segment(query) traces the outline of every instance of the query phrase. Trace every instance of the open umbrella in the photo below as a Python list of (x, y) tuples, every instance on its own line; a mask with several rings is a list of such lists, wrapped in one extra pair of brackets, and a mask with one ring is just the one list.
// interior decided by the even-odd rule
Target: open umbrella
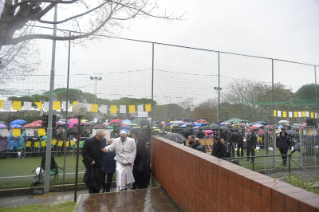
[(181, 125), (180, 127), (184, 128), (188, 126), (185, 124)]
[(287, 132), (286, 130), (287, 134), (291, 135), (295, 135), (299, 133), (298, 132), (293, 130), (287, 130)]
[(85, 119), (81, 119), (81, 122), (88, 122), (90, 120)]
[(27, 123), (25, 122), (27, 121), (20, 119), (18, 119), (13, 121), (9, 124), (12, 125), (19, 125)]
[(23, 126), (24, 127), (38, 127), (43, 126), (41, 124), (37, 123), (30, 123)]
[(204, 134), (210, 134), (214, 132), (211, 130), (206, 130), (205, 129)]
[(104, 124), (98, 124), (93, 127), (94, 128), (106, 128), (106, 125)]
[(178, 143), (183, 143), (186, 139), (183, 135), (176, 133), (169, 133), (165, 135), (164, 138), (171, 140)]
[(203, 119), (200, 119), (196, 121), (196, 123), (205, 124), (209, 123), (207, 121)]
[(5, 124), (5, 121), (0, 121), (0, 124)]
[(125, 133), (130, 133), (130, 130), (126, 129), (120, 129), (120, 132), (123, 131), (127, 132)]
[(256, 129), (260, 128), (256, 126), (253, 126), (249, 127), (249, 129)]
[(42, 125), (43, 120), (42, 122), (42, 120), (38, 120), (31, 122), (33, 123), (37, 123)]
[(221, 125), (220, 129), (226, 131), (230, 130), (229, 129), (228, 127), (222, 126)]
[(0, 128), (7, 128), (7, 126), (3, 124), (0, 124)]
[(77, 124), (78, 123), (78, 119), (76, 119), (72, 118), (74, 119), (70, 119), (67, 121)]
[(20, 125), (16, 124), (9, 126), (12, 128), (22, 128)]
[(146, 125), (150, 126), (150, 124), (151, 124), (149, 120), (142, 118), (138, 118), (134, 119), (131, 123), (133, 123), (143, 126), (148, 126)]
[(121, 119), (116, 119), (112, 120), (109, 124), (111, 124), (109, 125), (121, 122)]
[(131, 127), (129, 126), (121, 126), (121, 129), (131, 129)]
[(199, 123), (195, 123), (194, 126), (201, 126), (201, 124)]
[(122, 120), (121, 123), (131, 123), (131, 120), (125, 119), (127, 120)]

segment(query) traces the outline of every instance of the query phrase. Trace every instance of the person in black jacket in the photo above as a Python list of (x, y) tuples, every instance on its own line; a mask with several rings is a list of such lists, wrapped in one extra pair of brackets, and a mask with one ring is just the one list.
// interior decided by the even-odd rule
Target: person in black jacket
[(189, 143), (189, 147), (192, 147), (194, 144), (194, 136), (193, 135), (189, 135), (188, 138)]
[[(247, 147), (246, 145), (247, 151), (247, 155), (249, 158), (250, 154), (251, 156), (255, 156), (255, 151), (257, 142), (257, 138), (255, 133), (250, 129), (248, 129), (247, 142)], [(247, 158), (247, 162), (248, 161), (251, 159)], [(254, 161), (254, 158), (252, 158), (251, 161)]]
[(228, 132), (227, 147), (228, 153), (230, 157), (234, 157), (234, 148), (235, 144), (237, 141), (237, 134), (236, 130), (232, 130)]
[(139, 136), (139, 132), (138, 131), (134, 131), (132, 137), (135, 141), (136, 147), (136, 156), (134, 161), (133, 170), (133, 174), (135, 181), (133, 184), (133, 189), (139, 189), (143, 188), (143, 178), (144, 173), (145, 169), (147, 153), (146, 148), (145, 140), (144, 138)]
[[(240, 129), (237, 135), (237, 157), (243, 157), (244, 153), (243, 147), (244, 139), (245, 136), (242, 130)], [(240, 152), (241, 154), (238, 153)]]
[[(104, 183), (103, 186), (104, 188), (102, 193), (106, 192), (110, 192), (110, 189), (112, 184), (113, 174), (115, 173), (116, 169), (116, 162), (114, 159), (116, 155), (115, 151), (110, 151), (112, 152), (107, 152), (103, 154), (102, 173), (102, 178)], [(114, 138), (111, 138), (108, 144), (106, 145), (106, 141), (104, 138), (102, 142), (103, 143), (102, 146), (105, 146), (112, 144)], [(105, 185), (105, 177), (107, 174), (107, 182)]]
[(101, 150), (103, 146), (102, 141), (104, 138), (106, 134), (103, 130), (97, 130), (95, 137), (93, 137), (85, 141), (82, 151), (83, 160), (81, 161), (85, 164), (86, 171), (83, 178), (86, 185), (88, 189), (90, 194), (93, 193), (99, 193), (99, 191), (102, 187), (103, 183), (101, 168), (103, 159), (103, 154)]
[(205, 148), (200, 142), (199, 138), (195, 138), (194, 141), (194, 143), (191, 147), (199, 151), (206, 153)]
[(277, 145), (282, 156), (283, 164), (280, 165), (286, 166), (287, 157), (288, 149), (289, 149), (291, 144), (290, 141), (290, 140), (287, 135), (287, 132), (282, 131), (281, 133), (280, 131), (280, 136), (278, 136), (276, 140), (277, 144)]
[(218, 158), (225, 158), (226, 156), (226, 149), (224, 145), (220, 140), (219, 137), (215, 136), (213, 138), (213, 142), (214, 144), (213, 145), (212, 156), (214, 156)]

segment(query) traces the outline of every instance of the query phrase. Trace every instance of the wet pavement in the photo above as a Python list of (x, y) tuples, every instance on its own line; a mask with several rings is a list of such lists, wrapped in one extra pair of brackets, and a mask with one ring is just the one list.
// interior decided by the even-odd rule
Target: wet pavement
[(79, 198), (76, 206), (74, 211), (79, 212), (94, 212), (100, 211), (133, 212), (145, 211), (150, 212), (165, 212), (163, 211), (172, 212), (176, 212), (180, 211), (178, 208), (169, 197), (163, 189), (159, 188), (149, 188), (151, 189), (133, 190), (117, 192), (113, 192), (100, 194), (82, 194)]
[[(54, 203), (58, 203), (70, 201), (74, 201), (74, 191), (66, 191), (64, 192), (50, 192), (46, 194), (40, 195), (20, 195), (16, 196), (0, 197), (0, 207), (5, 207), (20, 206), (26, 205), (41, 204)], [(88, 194), (88, 190), (78, 190), (77, 193), (78, 199), (80, 195), (84, 194)]]

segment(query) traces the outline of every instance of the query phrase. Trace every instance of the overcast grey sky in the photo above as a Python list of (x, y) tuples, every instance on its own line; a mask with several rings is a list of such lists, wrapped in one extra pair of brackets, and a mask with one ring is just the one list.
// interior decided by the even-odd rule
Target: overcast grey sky
[[(183, 0), (160, 0), (161, 11), (174, 12), (177, 16), (186, 13), (183, 21), (169, 21), (149, 18), (135, 20), (130, 23), (130, 27), (119, 33), (120, 37), (186, 46), (257, 56), (314, 64), (319, 64), (319, 2), (315, 0), (266, 0), (262, 1), (250, 0), (197, 1)], [(102, 81), (98, 82), (98, 97), (113, 99), (117, 99), (125, 96), (139, 98), (151, 98), (151, 44), (110, 39), (105, 39), (94, 41), (85, 41), (82, 45), (72, 44), (71, 55), (71, 69), (70, 88), (79, 88), (86, 92), (95, 93), (95, 83), (89, 80), (90, 75), (103, 76)], [(192, 98), (195, 103), (216, 98), (216, 93), (213, 88), (217, 83), (218, 66), (216, 53), (155, 45), (155, 76), (154, 92), (155, 100), (161, 103), (176, 103), (188, 98)], [(250, 58), (221, 54), (221, 84), (224, 92), (233, 80), (242, 79), (249, 79), (267, 83), (271, 82), (271, 60)], [(49, 72), (51, 65), (51, 53), (52, 41), (40, 40), (33, 44), (40, 50), (41, 65), (35, 75), (43, 74), (47, 76), (27, 76), (25, 82), (14, 82), (4, 85), (0, 85), (0, 89), (31, 89), (31, 94), (40, 90), (49, 90)], [(309, 83), (314, 83), (314, 67), (280, 62), (275, 62), (275, 83), (281, 82), (295, 91), (303, 85)], [(55, 88), (66, 87), (67, 55), (67, 42), (58, 42), (57, 46)]]
[(172, 21), (168, 22), (163, 20), (148, 19), (138, 20), (134, 21), (129, 29), (121, 33), (121, 36), (131, 38), (161, 42), (215, 50), (282, 59), (314, 64), (319, 64), (319, 1), (315, 0), (264, 0), (260, 1), (252, 0), (211, 0), (207, 1), (201, 0), (197, 1), (189, 0), (159, 0), (160, 8), (167, 8), (167, 12), (173, 12), (178, 15), (186, 12), (184, 21)]

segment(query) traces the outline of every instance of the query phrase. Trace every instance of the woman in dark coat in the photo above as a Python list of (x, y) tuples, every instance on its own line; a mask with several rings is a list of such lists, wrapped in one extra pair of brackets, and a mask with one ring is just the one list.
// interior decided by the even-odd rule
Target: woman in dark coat
[[(110, 189), (112, 184), (113, 174), (115, 173), (116, 169), (116, 162), (114, 159), (116, 155), (115, 151), (111, 151), (113, 152), (107, 152), (103, 154), (102, 173), (102, 177), (104, 184), (103, 186), (104, 188), (102, 193), (106, 192), (110, 192)], [(114, 138), (111, 138), (108, 145), (112, 144)], [(105, 185), (105, 177), (107, 174), (107, 182)], [(106, 146), (105, 144), (104, 146)]]
[(280, 165), (286, 166), (287, 157), (288, 149), (289, 149), (291, 144), (290, 142), (290, 138), (288, 138), (287, 133), (283, 131), (280, 133), (280, 137), (279, 135), (276, 140), (277, 144), (277, 145), (282, 156), (283, 164)]

